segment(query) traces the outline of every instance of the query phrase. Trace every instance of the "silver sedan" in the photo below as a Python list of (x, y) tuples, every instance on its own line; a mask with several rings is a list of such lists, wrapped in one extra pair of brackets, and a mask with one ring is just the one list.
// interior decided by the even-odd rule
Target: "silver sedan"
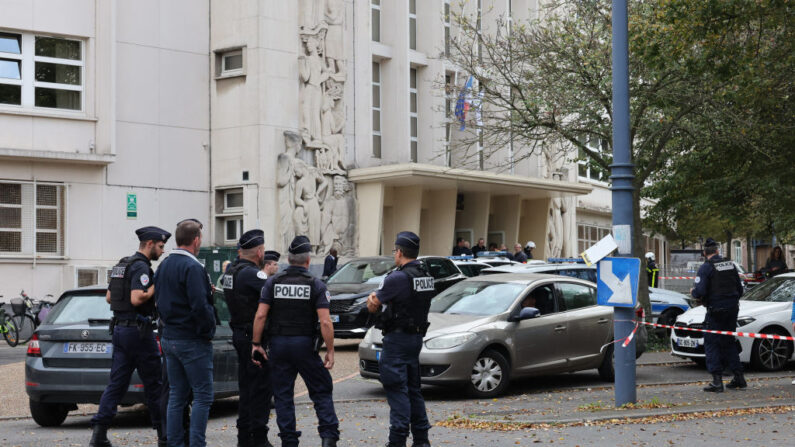
[[(466, 384), (470, 394), (476, 397), (494, 397), (505, 392), (511, 378), (560, 373), (597, 368), (601, 379), (613, 381), (613, 344), (600, 351), (613, 337), (612, 308), (596, 305), (596, 286), (591, 282), (574, 278), (543, 274), (514, 273), (474, 277), (456, 284), (433, 299), (429, 316), (430, 325), (420, 356), (422, 382), (427, 384), (446, 385)], [(379, 377), (379, 361), (382, 348), (382, 332), (372, 327), (359, 345), (360, 373), (363, 377), (375, 378)], [(645, 350), (646, 330), (642, 326), (636, 344), (637, 356)]]

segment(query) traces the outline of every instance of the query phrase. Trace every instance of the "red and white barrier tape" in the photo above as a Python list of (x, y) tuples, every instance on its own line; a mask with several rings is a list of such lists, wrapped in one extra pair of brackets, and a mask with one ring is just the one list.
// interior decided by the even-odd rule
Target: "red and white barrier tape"
[(744, 332), (726, 331), (703, 329), (684, 327), (686, 326), (675, 326), (646, 322), (642, 322), (642, 324), (649, 326), (672, 329), (675, 330), (683, 330), (695, 332), (700, 332), (723, 335), (728, 335), (740, 337), (765, 339), (782, 340), (795, 341), (795, 337), (772, 334), (754, 333)]
[(693, 280), (697, 277), (685, 276), (661, 276), (663, 277), (658, 277), (658, 279), (675, 280), (689, 280), (693, 279)]

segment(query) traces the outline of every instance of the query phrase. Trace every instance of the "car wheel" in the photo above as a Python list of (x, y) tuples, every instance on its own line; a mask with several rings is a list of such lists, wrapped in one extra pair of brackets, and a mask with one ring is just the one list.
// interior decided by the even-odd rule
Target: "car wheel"
[[(681, 310), (670, 309), (663, 312), (658, 319), (658, 323), (664, 325), (673, 326), (676, 321), (676, 318), (683, 313)], [(670, 337), (670, 329), (666, 328), (658, 328), (656, 333), (660, 336), (666, 336)]]
[(69, 411), (68, 407), (64, 404), (52, 403), (45, 403), (32, 400), (29, 400), (29, 405), (32, 417), (37, 424), (44, 427), (53, 427), (61, 425), (64, 421)]
[(509, 364), (505, 357), (497, 351), (491, 349), (487, 349), (480, 354), (472, 366), (471, 375), (471, 379), (468, 385), (468, 392), (475, 397), (482, 398), (489, 398), (499, 396), (504, 392), (508, 385), (510, 373)]
[[(792, 355), (792, 343), (784, 340), (762, 339), (758, 339), (753, 342), (751, 357), (751, 361), (754, 368), (764, 371), (778, 371), (784, 368)], [(762, 333), (782, 335), (788, 335), (774, 330), (767, 330)]]
[(606, 348), (604, 356), (600, 365), (598, 368), (598, 372), (601, 380), (608, 382), (614, 382), (615, 378), (614, 359), (614, 348), (612, 344)]

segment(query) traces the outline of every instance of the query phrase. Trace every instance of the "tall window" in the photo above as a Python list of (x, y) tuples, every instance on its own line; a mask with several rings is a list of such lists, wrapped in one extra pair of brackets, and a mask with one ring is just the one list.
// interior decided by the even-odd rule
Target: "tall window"
[(371, 27), (372, 41), (380, 42), (380, 17), (381, 15), (380, 0), (371, 0)]
[(476, 28), (478, 36), (477, 47), (477, 53), (479, 65), (483, 63), (482, 56), (482, 34), (481, 36), (482, 30), (482, 0), (477, 0), (477, 9)]
[(26, 182), (0, 182), (0, 255), (17, 255), (26, 256), (45, 255), (64, 256), (64, 185), (46, 184)]
[(445, 125), (445, 166), (450, 167), (451, 165), (451, 152), (450, 145), (452, 137), (453, 117), (454, 108), (453, 103), (453, 96), (455, 93), (455, 88), (452, 74), (445, 74), (445, 118), (446, 116)]
[(413, 50), (417, 50), (417, 23), (416, 4), (416, 0), (409, 0), (409, 48)]
[(381, 86), (380, 63), (374, 62), (372, 64), (372, 109), (372, 151), (373, 157), (380, 158), (381, 156)]
[(450, 57), (451, 23), (451, 19), (450, 12), (451, 14), (450, 4), (450, 0), (444, 0), (444, 53), (445, 57)]
[(83, 74), (84, 63), (83, 58), (83, 41), (27, 34), (0, 32), (0, 104), (13, 105), (29, 108), (50, 108), (70, 110), (82, 110)]
[(733, 260), (741, 264), (743, 260), (742, 245), (741, 241), (735, 241), (732, 243), (733, 249)]
[(584, 224), (580, 224), (578, 227), (578, 252), (582, 253), (607, 235), (611, 233), (611, 228)]
[[(605, 182), (608, 180), (608, 176), (603, 169), (591, 162), (587, 155), (580, 148), (579, 152), (578, 169), (578, 176), (581, 178)], [(602, 153), (603, 152), (607, 152), (607, 142), (593, 137), (588, 136), (580, 138), (580, 142), (591, 150)]]
[(410, 119), (410, 158), (412, 162), (417, 162), (418, 134), (418, 102), (417, 79), (417, 70), (412, 68), (410, 71), (410, 111), (409, 115)]

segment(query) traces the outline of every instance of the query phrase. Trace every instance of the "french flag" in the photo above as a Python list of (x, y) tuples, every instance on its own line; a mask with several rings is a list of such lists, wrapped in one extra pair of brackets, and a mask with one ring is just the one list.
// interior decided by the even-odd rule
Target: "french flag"
[(455, 109), (455, 115), (461, 123), (460, 128), (461, 131), (465, 130), (466, 124), (466, 115), (471, 105), (469, 93), (472, 87), (473, 81), (473, 76), (469, 76), (464, 86), (459, 95)]

